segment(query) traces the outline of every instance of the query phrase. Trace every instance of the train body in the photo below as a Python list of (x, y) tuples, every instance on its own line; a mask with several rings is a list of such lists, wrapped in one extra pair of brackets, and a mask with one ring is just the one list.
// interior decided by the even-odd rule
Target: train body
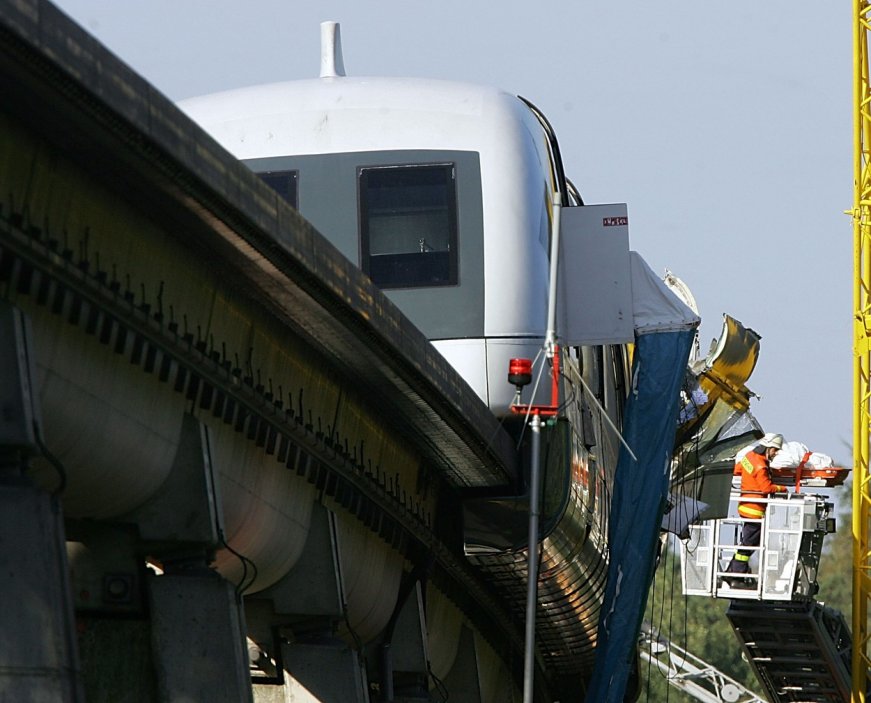
[[(399, 78), (327, 77), (241, 89), (187, 100), (179, 106), (229, 151), (270, 184), (349, 259), (358, 264), (427, 337), (518, 439), (528, 468), (529, 450), (520, 420), (510, 414), (515, 387), (506, 381), (511, 358), (539, 356), (545, 341), (548, 313), (549, 254), (555, 192), (564, 193), (565, 205), (582, 205), (578, 196), (568, 196), (558, 147), (546, 121), (525, 100), (497, 89), (453, 82)], [(545, 464), (537, 640), (556, 690), (579, 692), (591, 674), (608, 562), (608, 510), (620, 442), (612, 427), (620, 427), (630, 374), (627, 347), (614, 345), (561, 348), (560, 396), (565, 405), (561, 420), (545, 432)], [(523, 483), (464, 498), (466, 554), (506, 598), (512, 613), (521, 621), (525, 602), (527, 486)], [(523, 401), (550, 402), (551, 382), (545, 375), (534, 398), (529, 390)]]
[(432, 80), (335, 77), (256, 87), (188, 101), (181, 107), (236, 156), (281, 191), (314, 226), (372, 278), (432, 342), (495, 412), (505, 412), (515, 390), (505, 381), (508, 358), (535, 355), (544, 338), (547, 307), (549, 218), (555, 175), (545, 136), (535, 116), (518, 98), (494, 89)]

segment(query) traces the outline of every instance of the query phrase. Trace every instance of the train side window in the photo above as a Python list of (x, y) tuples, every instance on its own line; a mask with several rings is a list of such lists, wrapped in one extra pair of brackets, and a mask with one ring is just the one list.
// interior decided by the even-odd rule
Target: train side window
[(269, 171), (256, 174), (288, 202), (294, 208), (298, 209), (298, 171)]
[(623, 416), (624, 409), (627, 396), (626, 377), (626, 360), (625, 347), (621, 345), (611, 345), (609, 349), (609, 355), (613, 370), (614, 386), (614, 393), (613, 404), (616, 416), (619, 418)]
[(360, 212), (361, 268), (380, 288), (406, 288), (454, 285), (458, 283), (456, 178), (454, 164), (434, 164), (360, 168), (358, 173)]

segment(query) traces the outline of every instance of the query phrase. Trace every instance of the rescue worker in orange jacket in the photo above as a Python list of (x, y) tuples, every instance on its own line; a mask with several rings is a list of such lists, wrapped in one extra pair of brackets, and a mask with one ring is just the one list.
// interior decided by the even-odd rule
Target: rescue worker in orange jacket
[[(767, 433), (756, 446), (736, 463), (735, 472), (740, 472), (741, 480), (741, 497), (738, 507), (738, 512), (741, 517), (757, 520), (765, 515), (765, 504), (753, 500), (767, 497), (771, 494), (787, 492), (786, 487), (777, 485), (771, 481), (770, 470), (770, 461), (782, 447), (783, 435)], [(739, 545), (759, 547), (761, 534), (761, 522), (744, 522)], [(755, 550), (744, 550), (738, 549), (727, 567), (728, 572), (742, 574), (749, 573), (749, 560)], [(748, 579), (735, 579), (730, 583), (734, 586), (754, 587)]]

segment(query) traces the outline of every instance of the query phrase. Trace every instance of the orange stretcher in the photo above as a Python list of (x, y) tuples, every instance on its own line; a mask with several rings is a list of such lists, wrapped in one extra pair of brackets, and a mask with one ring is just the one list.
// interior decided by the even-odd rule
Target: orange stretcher
[[(839, 467), (816, 468), (806, 465), (811, 453), (807, 452), (797, 467), (782, 467), (778, 468), (772, 467), (769, 470), (772, 482), (778, 485), (794, 486), (796, 492), (800, 492), (800, 487), (834, 487), (843, 484), (851, 469)], [(737, 463), (733, 474), (740, 477), (740, 470)]]
[(851, 470), (840, 467), (814, 468), (803, 465), (797, 467), (783, 468), (773, 468), (769, 470), (773, 484), (794, 486), (796, 492), (800, 492), (800, 487), (832, 487), (842, 485)]

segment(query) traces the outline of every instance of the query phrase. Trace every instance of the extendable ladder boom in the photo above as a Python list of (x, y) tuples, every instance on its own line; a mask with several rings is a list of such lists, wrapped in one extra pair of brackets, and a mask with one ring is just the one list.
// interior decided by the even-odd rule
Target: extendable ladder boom
[(777, 603), (760, 601), (733, 600), (726, 614), (758, 679), (773, 703), (799, 702), (804, 703), (844, 703), (850, 701), (851, 677), (850, 669), (851, 641), (849, 629), (841, 613), (814, 601), (797, 601)]

